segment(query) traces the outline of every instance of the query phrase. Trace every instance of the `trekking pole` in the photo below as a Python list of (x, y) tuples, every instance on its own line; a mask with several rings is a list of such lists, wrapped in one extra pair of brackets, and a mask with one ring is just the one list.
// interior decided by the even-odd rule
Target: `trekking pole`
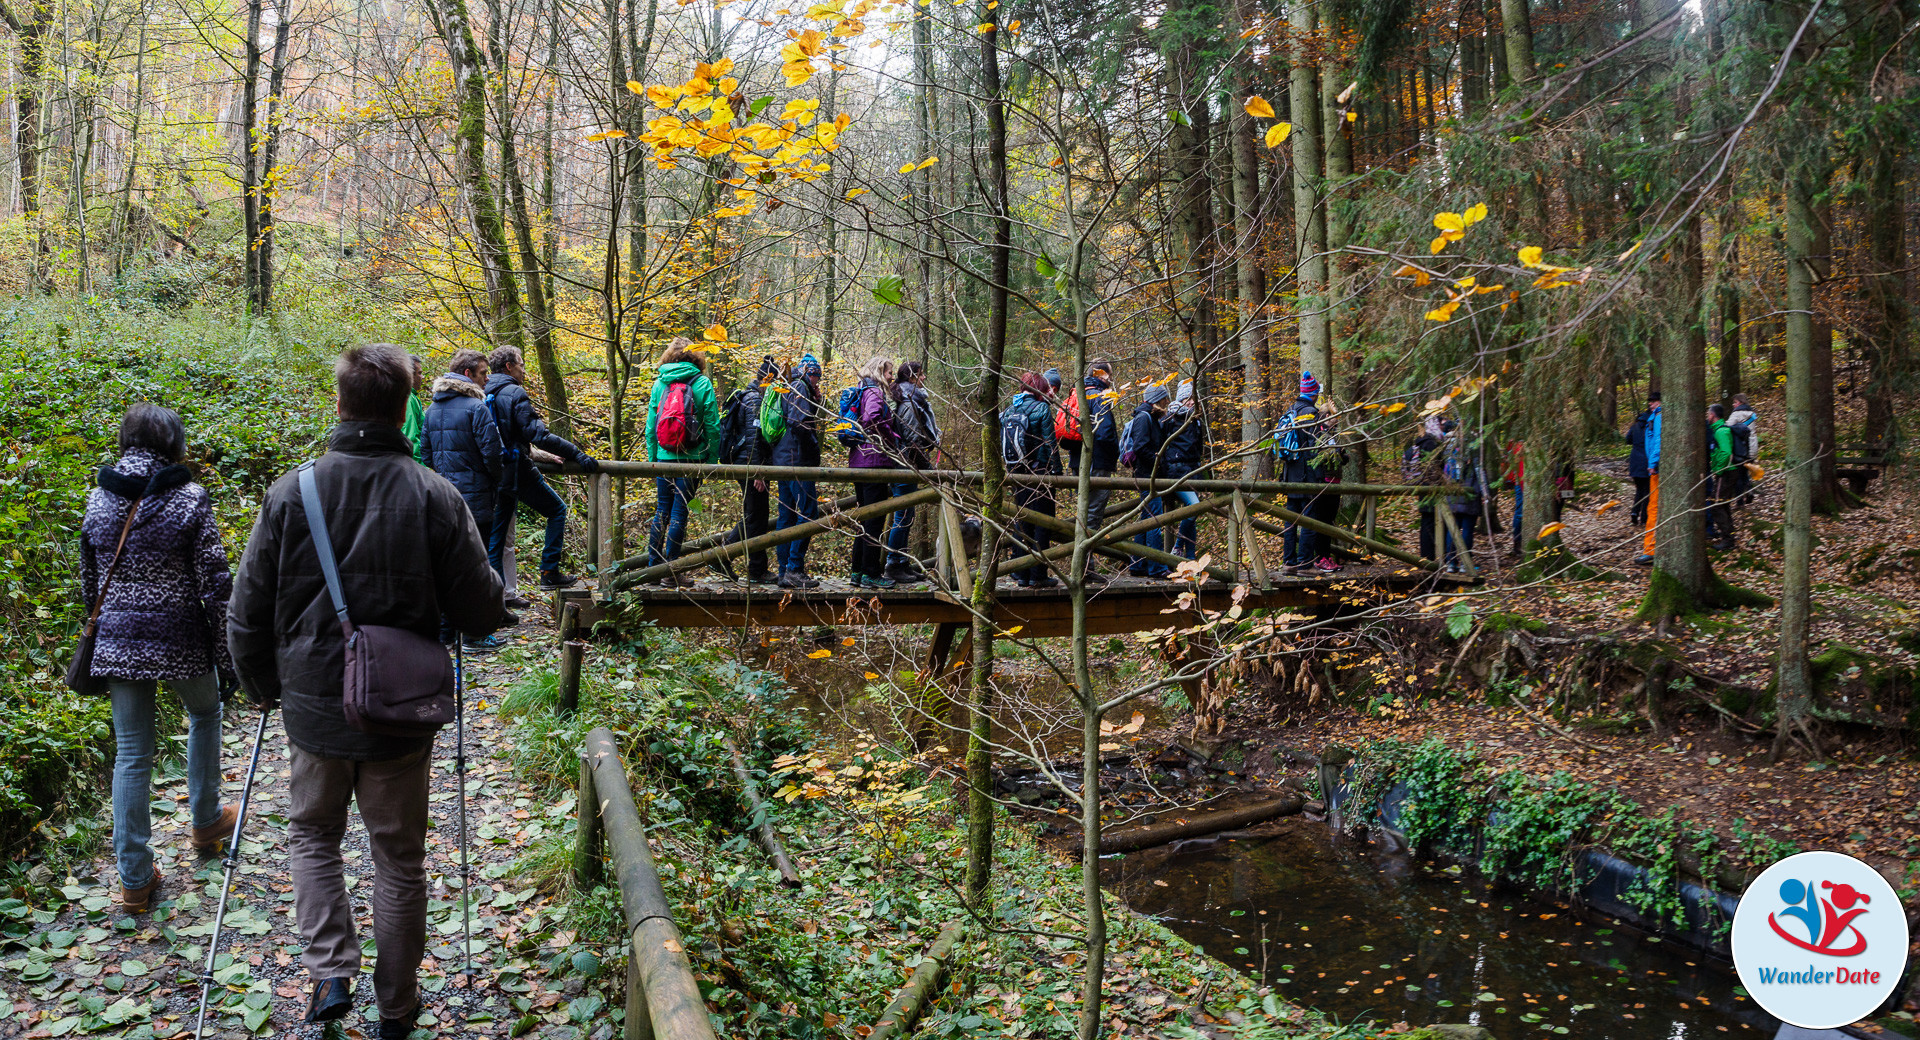
[(458, 788), (459, 844), (462, 885), (461, 894), (463, 939), (462, 956), (465, 987), (471, 990), (473, 971), (471, 953), (470, 921), (471, 917), (471, 879), (468, 852), (468, 836), (466, 794), (466, 762), (464, 752), (464, 674), (462, 644), (456, 637), (455, 648), (456, 747), (455, 763)]
[(224, 919), (224, 914), (240, 852), (240, 839), (260, 758), (269, 712), (263, 704), (257, 726), (246, 778), (224, 864), (224, 880), (200, 984), (198, 1016), (194, 1034), (196, 1040), (200, 1040), (205, 1026), (210, 991), (215, 982), (213, 967)]

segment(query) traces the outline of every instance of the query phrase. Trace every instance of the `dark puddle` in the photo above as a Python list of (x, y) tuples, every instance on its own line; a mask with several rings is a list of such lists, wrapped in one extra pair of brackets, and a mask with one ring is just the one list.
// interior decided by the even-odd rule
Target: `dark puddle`
[(1273, 839), (1225, 841), (1194, 851), (1147, 850), (1111, 862), (1105, 880), (1134, 910), (1152, 915), (1211, 955), (1270, 982), (1286, 999), (1345, 1020), (1360, 1018), (1417, 1025), (1452, 1022), (1482, 1025), (1502, 1039), (1569, 1035), (1599, 1040), (1681, 1040), (1724, 1037), (1772, 1038), (1779, 1023), (1733, 991), (1737, 983), (1730, 967), (1608, 920), (1499, 890), (1481, 878), (1417, 862), (1370, 844), (1336, 839), (1324, 824), (1298, 818), (1280, 822)]

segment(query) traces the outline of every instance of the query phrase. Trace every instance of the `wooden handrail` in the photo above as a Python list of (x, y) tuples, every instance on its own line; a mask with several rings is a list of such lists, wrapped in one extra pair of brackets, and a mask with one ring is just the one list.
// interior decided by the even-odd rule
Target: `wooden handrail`
[[(658, 877), (646, 833), (632, 795), (629, 779), (612, 732), (602, 726), (586, 735), (578, 797), (581, 823), (577, 839), (586, 847), (576, 850), (575, 872), (590, 874), (597, 869), (598, 857), (590, 843), (603, 839), (611, 851), (632, 952), (629, 959), (624, 1040), (718, 1040)], [(588, 826), (589, 817), (597, 818), (597, 826)]]
[[(985, 476), (978, 471), (848, 467), (758, 466), (624, 460), (602, 460), (597, 465), (597, 472), (623, 477), (693, 478), (732, 481), (755, 479), (841, 483), (923, 483), (956, 486), (981, 484)], [(1396, 497), (1469, 493), (1465, 488), (1442, 485), (1299, 483), (1260, 480), (1164, 477), (1152, 479), (1114, 476), (1089, 478), (1096, 489), (1125, 490), (1162, 494), (1178, 489), (1221, 494), (1241, 490), (1249, 494), (1306, 496), (1325, 494)], [(1069, 474), (1007, 473), (1006, 478), (1010, 483), (1072, 489), (1078, 486), (1079, 477)], [(549, 473), (578, 474), (585, 472), (571, 465), (559, 467), (542, 464)]]

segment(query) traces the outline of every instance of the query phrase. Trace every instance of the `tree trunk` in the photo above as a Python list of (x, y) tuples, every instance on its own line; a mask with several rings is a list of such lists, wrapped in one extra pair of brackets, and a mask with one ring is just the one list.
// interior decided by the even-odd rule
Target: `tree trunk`
[(518, 163), (513, 102), (510, 91), (509, 41), (506, 36), (507, 20), (499, 0), (489, 0), (495, 85), (495, 117), (499, 160), (508, 202), (508, 211), (520, 268), (526, 289), (527, 319), (531, 327), (531, 341), (552, 428), (561, 437), (571, 436), (570, 409), (566, 387), (558, 364), (553, 335), (555, 320), (547, 290), (548, 283), (540, 252), (536, 246), (525, 178)]
[(41, 216), (41, 157), (44, 110), (40, 96), (45, 69), (46, 38), (52, 24), (53, 8), (47, 0), (40, 0), (20, 9), (9, 3), (0, 4), (0, 11), (16, 37), (19, 49), (18, 84), (15, 92), (16, 114), (15, 140), (20, 209), (33, 236), (27, 276), (29, 293), (47, 293), (54, 288), (48, 262), (49, 249)]
[[(1006, 116), (1007, 108), (998, 55), (998, 27), (981, 32), (981, 88), (986, 100), (989, 195), (992, 229), (985, 358), (975, 403), (982, 420), (983, 511), (987, 536), (983, 561), (996, 560), (1000, 533), (1007, 523), (1005, 465), (1000, 442), (1000, 398), (1007, 339), (1012, 240)], [(991, 760), (995, 567), (983, 564), (977, 572), (971, 593), (973, 665), (970, 676), (971, 710), (967, 756), (968, 808), (968, 860), (965, 881), (967, 901), (977, 912), (984, 909), (991, 880), (994, 844)]]
[[(823, 288), (824, 304), (821, 359), (823, 365), (831, 364), (836, 341), (838, 278), (838, 222), (835, 206), (837, 198), (833, 188), (832, 175), (829, 171), (824, 180), (824, 258)], [(832, 62), (827, 89), (822, 99), (819, 118), (822, 123), (832, 123), (836, 117), (839, 79), (838, 62)]]
[(1664, 413), (1659, 466), (1660, 498), (1657, 525), (1654, 571), (1641, 615), (1650, 620), (1691, 612), (1714, 601), (1711, 570), (1707, 557), (1703, 514), (1708, 470), (1706, 449), (1704, 332), (1700, 322), (1702, 263), (1698, 216), (1689, 219), (1684, 233), (1671, 244), (1676, 260), (1665, 267), (1675, 286), (1670, 307), (1688, 319), (1681, 327), (1664, 330), (1660, 338), (1660, 370)]
[(472, 32), (466, 0), (432, 0), (453, 71), (457, 126), (454, 137), (455, 165), (461, 179), (475, 237), (475, 254), (483, 272), (487, 295), (486, 322), (492, 342), (522, 347), (522, 311), (517, 279), (510, 259), (499, 201), (487, 169), (486, 72)]
[[(1265, 335), (1262, 293), (1258, 254), (1260, 238), (1259, 144), (1255, 138), (1262, 133), (1244, 109), (1244, 101), (1252, 92), (1252, 82), (1245, 65), (1235, 65), (1236, 98), (1230, 101), (1233, 207), (1236, 232), (1235, 255), (1238, 312), (1236, 330), (1242, 381), (1240, 438), (1247, 447), (1258, 443), (1266, 434), (1266, 406), (1261, 348)], [(1255, 480), (1266, 476), (1272, 455), (1262, 450), (1253, 454), (1242, 468)]]
[(1836, 412), (1833, 347), (1834, 325), (1819, 314), (1818, 283), (1828, 281), (1833, 275), (1832, 204), (1830, 200), (1820, 202), (1815, 211), (1813, 253), (1808, 257), (1816, 278), (1816, 296), (1811, 361), (1813, 404), (1812, 417), (1815, 442), (1814, 471), (1815, 489), (1814, 510), (1824, 515), (1836, 514), (1848, 500), (1841, 490), (1836, 472)]
[(263, 312), (260, 302), (261, 280), (259, 263), (262, 222), (260, 208), (261, 196), (256, 136), (259, 132), (259, 83), (262, 54), (260, 39), (265, 0), (247, 0), (247, 26), (243, 41), (245, 55), (243, 59), (240, 140), (240, 184), (244, 236), (243, 279), (249, 314), (257, 315)]
[(1295, 0), (1287, 8), (1294, 41), (1289, 95), (1293, 145), (1298, 338), (1300, 370), (1314, 373), (1328, 393), (1334, 392), (1329, 321), (1327, 311), (1327, 228), (1321, 201), (1321, 140), (1318, 66), (1310, 49), (1316, 28), (1315, 9), (1303, 0)]
[(1533, 78), (1534, 64), (1528, 0), (1501, 0), (1502, 23), (1507, 73), (1512, 83), (1523, 83)]
[(1810, 736), (1813, 693), (1808, 642), (1810, 636), (1812, 519), (1816, 474), (1812, 464), (1817, 448), (1813, 419), (1814, 397), (1813, 379), (1815, 327), (1813, 312), (1816, 264), (1825, 257), (1816, 253), (1818, 234), (1813, 198), (1826, 191), (1824, 170), (1815, 174), (1802, 173), (1792, 179), (1787, 199), (1786, 246), (1787, 285), (1786, 346), (1789, 367), (1786, 383), (1787, 454), (1783, 530), (1784, 550), (1776, 699), (1777, 718), (1773, 757), (1778, 760), (1795, 734)]
[(258, 244), (255, 252), (257, 298), (253, 301), (256, 312), (263, 315), (271, 311), (274, 284), (274, 254), (277, 235), (274, 210), (278, 189), (275, 176), (278, 160), (281, 128), (286, 107), (284, 98), (287, 68), (287, 51), (290, 34), (291, 10), (286, 2), (277, 2), (274, 45), (269, 67), (268, 98), (268, 114), (262, 126), (261, 157), (256, 189), (259, 193), (258, 216)]
[(1863, 441), (1888, 446), (1895, 433), (1893, 388), (1895, 377), (1905, 369), (1909, 313), (1906, 259), (1904, 197), (1898, 189), (1900, 155), (1889, 135), (1874, 135), (1869, 161), (1871, 186), (1865, 195), (1868, 269), (1862, 281), (1867, 304), (1864, 336), (1868, 373)]

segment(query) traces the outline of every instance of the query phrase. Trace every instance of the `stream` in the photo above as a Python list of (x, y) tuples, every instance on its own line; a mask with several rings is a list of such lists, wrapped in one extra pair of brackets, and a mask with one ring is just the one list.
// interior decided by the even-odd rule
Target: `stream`
[(1599, 916), (1522, 896), (1457, 867), (1439, 869), (1368, 843), (1339, 839), (1323, 824), (1295, 816), (1278, 824), (1276, 838), (1220, 841), (1192, 851), (1147, 850), (1110, 861), (1104, 880), (1134, 910), (1151, 915), (1208, 953), (1268, 982), (1286, 999), (1344, 1021), (1360, 1018), (1420, 1025), (1452, 1022), (1481, 1025), (1503, 1040), (1567, 1035), (1595, 1040), (1683, 1040), (1712, 1037), (1773, 1038), (1780, 1023), (1737, 994), (1731, 966)]

